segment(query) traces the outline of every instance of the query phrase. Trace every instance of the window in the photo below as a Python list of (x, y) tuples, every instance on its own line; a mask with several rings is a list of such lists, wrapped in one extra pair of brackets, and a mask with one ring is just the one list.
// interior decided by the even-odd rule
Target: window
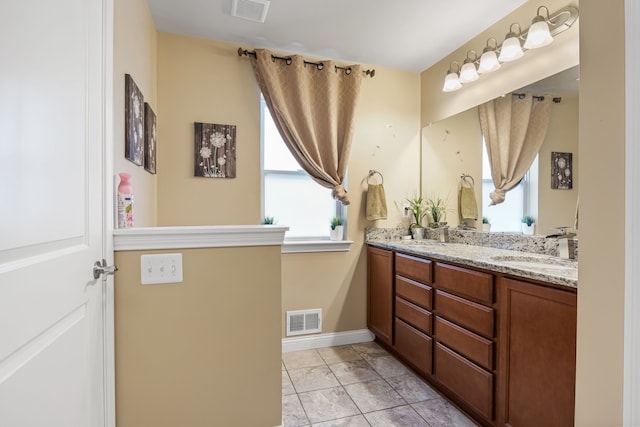
[(284, 143), (277, 129), (263, 98), (261, 102), (262, 142), (262, 174), (263, 216), (269, 216), (274, 217), (277, 224), (289, 226), (290, 230), (286, 234), (286, 240), (324, 240), (329, 238), (330, 220), (336, 216), (342, 217), (343, 208), (340, 202), (334, 200), (331, 196), (331, 189), (326, 188), (317, 183), (301, 168)]
[(532, 212), (536, 210), (532, 201), (536, 198), (534, 193), (536, 189), (535, 171), (537, 171), (537, 157), (529, 170), (518, 185), (508, 192), (504, 202), (498, 205), (490, 206), (490, 193), (494, 190), (494, 186), (491, 176), (491, 169), (485, 143), (483, 138), (482, 194), (483, 215), (489, 217), (491, 224), (491, 231), (500, 232), (522, 232), (521, 218), (526, 215), (536, 215)]

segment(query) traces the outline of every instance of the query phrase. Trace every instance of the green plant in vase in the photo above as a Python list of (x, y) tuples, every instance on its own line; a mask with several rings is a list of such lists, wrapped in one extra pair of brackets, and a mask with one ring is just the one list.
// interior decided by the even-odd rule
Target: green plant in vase
[(412, 198), (406, 198), (406, 202), (407, 201), (412, 214), (412, 222), (410, 226), (411, 232), (414, 239), (420, 239), (424, 238), (424, 228), (422, 225), (422, 221), (427, 214), (427, 209), (424, 200), (423, 196), (415, 196)]
[(432, 221), (428, 224), (432, 228), (438, 228), (446, 225), (447, 207), (447, 200), (439, 197), (433, 197), (426, 200), (427, 208)]
[(337, 226), (341, 226), (343, 222), (341, 217), (333, 217), (331, 220), (330, 225), (332, 230), (335, 230)]
[(272, 225), (276, 223), (275, 220), (276, 219), (272, 216), (265, 216), (263, 220), (262, 219), (262, 224), (267, 225)]
[(524, 216), (521, 218), (521, 222), (524, 224), (525, 224), (530, 227), (531, 225), (535, 223), (535, 219), (531, 216)]
[(523, 234), (528, 235), (533, 235), (535, 231), (535, 219), (531, 216), (526, 215), (521, 218)]
[(491, 225), (490, 220), (487, 216), (483, 216), (482, 219), (482, 230), (486, 232), (490, 232), (491, 228)]
[(333, 217), (330, 222), (330, 240), (342, 240), (343, 236), (343, 219), (340, 217)]

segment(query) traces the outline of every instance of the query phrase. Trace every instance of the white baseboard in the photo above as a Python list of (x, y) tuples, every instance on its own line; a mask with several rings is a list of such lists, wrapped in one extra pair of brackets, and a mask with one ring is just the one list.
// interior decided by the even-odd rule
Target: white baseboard
[(282, 353), (286, 353), (295, 351), (306, 350), (342, 345), (346, 345), (372, 341), (375, 337), (373, 333), (367, 329), (360, 330), (304, 336), (300, 337), (282, 338)]

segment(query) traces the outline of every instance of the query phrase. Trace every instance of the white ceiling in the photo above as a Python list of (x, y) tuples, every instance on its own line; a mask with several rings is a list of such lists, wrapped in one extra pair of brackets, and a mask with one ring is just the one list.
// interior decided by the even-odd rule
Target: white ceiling
[(523, 4), (526, 0), (291, 0), (271, 0), (265, 24), (230, 16), (232, 0), (147, 0), (157, 31), (236, 43), (244, 48), (262, 47), (285, 53), (296, 53), (317, 58), (323, 58), (417, 72), (425, 70)]

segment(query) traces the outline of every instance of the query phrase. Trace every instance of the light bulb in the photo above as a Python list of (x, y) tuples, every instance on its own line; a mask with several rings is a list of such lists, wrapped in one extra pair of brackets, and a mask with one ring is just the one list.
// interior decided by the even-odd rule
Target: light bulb
[(479, 75), (475, 66), (475, 65), (471, 60), (467, 59), (464, 63), (460, 71), (460, 77), (459, 79), (461, 83), (469, 83), (479, 79)]
[(449, 92), (457, 90), (461, 88), (462, 86), (459, 80), (458, 75), (457, 73), (451, 70), (450, 71), (447, 75), (446, 74), (444, 85), (442, 90), (445, 92)]
[(478, 73), (482, 74), (491, 72), (496, 70), (500, 68), (500, 63), (498, 60), (495, 50), (489, 48), (485, 48), (485, 50), (482, 55), (480, 59), (480, 63), (478, 69)]
[[(524, 49), (534, 49), (546, 46), (552, 42), (553, 38), (550, 33), (548, 23), (541, 17), (536, 17), (530, 28), (529, 27), (527, 38), (524, 45)], [(536, 19), (541, 18), (538, 20)]]
[(518, 38), (514, 33), (509, 33), (506, 38), (502, 45), (501, 51), (498, 59), (501, 62), (508, 62), (516, 60), (520, 58), (524, 55), (524, 51), (523, 51)]

